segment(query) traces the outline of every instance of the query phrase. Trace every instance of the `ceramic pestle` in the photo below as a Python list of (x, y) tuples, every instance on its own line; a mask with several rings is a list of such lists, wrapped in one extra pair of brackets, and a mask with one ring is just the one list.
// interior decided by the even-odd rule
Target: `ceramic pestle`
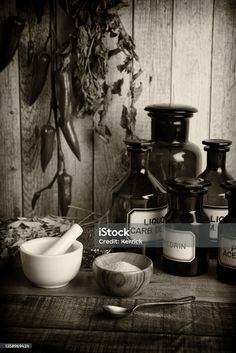
[(42, 255), (59, 255), (64, 254), (78, 237), (82, 234), (83, 230), (80, 225), (76, 224), (74, 224), (63, 236), (59, 238), (59, 240), (54, 243), (45, 251), (44, 252)]

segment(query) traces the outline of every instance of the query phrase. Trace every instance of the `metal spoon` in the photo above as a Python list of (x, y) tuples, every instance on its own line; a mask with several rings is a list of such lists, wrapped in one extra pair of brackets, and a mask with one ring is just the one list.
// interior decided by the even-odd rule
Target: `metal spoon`
[(111, 316), (114, 317), (119, 318), (127, 316), (134, 312), (136, 310), (142, 307), (148, 307), (162, 305), (168, 305), (183, 304), (190, 303), (195, 301), (195, 296), (186, 296), (188, 297), (183, 297), (175, 299), (168, 300), (164, 300), (157, 302), (143, 303), (129, 308), (125, 308), (120, 306), (106, 305), (103, 306), (103, 310)]

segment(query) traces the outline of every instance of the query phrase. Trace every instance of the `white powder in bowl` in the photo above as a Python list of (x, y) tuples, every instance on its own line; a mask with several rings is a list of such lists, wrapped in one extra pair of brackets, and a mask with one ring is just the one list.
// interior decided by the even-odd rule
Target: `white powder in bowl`
[(123, 261), (118, 261), (113, 263), (112, 263), (105, 266), (105, 268), (112, 271), (121, 272), (139, 271), (140, 271), (140, 268), (127, 262)]

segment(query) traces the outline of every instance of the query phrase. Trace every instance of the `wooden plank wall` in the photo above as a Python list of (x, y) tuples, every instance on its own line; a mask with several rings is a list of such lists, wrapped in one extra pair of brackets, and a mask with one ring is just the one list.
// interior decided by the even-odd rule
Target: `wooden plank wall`
[[(232, 175), (236, 178), (236, 79), (235, 75), (236, 57), (236, 2), (232, 0), (129, 0), (129, 7), (120, 10), (121, 19), (128, 32), (133, 36), (143, 73), (138, 80), (143, 86), (143, 92), (136, 104), (137, 112), (136, 134), (144, 138), (150, 138), (150, 120), (143, 110), (146, 105), (159, 102), (185, 103), (196, 106), (200, 112), (191, 120), (190, 139), (202, 148), (201, 141), (205, 138), (226, 138), (234, 141), (228, 156), (228, 167)], [(27, 20), (18, 52), (11, 63), (0, 75), (0, 217), (16, 215), (32, 216), (31, 199), (35, 192), (50, 181), (56, 170), (56, 151), (45, 173), (41, 171), (39, 155), (40, 145), (38, 134), (43, 124), (47, 121), (50, 99), (50, 81), (49, 77), (38, 101), (30, 108), (26, 103), (26, 98), (30, 69), (26, 64), (26, 49), (30, 34), (28, 28), (30, 22), (32, 36), (38, 48), (42, 48), (48, 32), (48, 7), (41, 25), (37, 25), (35, 17), (30, 9), (19, 6), (18, 13)], [(125, 132), (120, 125), (122, 104), (127, 103), (126, 95), (129, 87), (129, 76), (125, 74), (122, 96), (114, 95), (106, 119), (113, 135), (111, 142), (106, 145), (93, 131), (93, 124), (91, 118), (74, 119), (81, 146), (82, 161), (78, 162), (67, 146), (62, 136), (62, 147), (66, 158), (68, 171), (73, 177), (73, 192), (72, 205), (94, 210), (99, 213), (105, 212), (109, 205), (111, 187), (125, 171), (121, 161), (125, 159), (125, 148), (124, 144)], [(35, 214), (58, 214), (57, 184), (52, 189), (43, 194), (35, 210)], [(3, 0), (0, 6), (0, 17), (16, 14), (14, 0)], [(121, 60), (117, 55), (110, 62), (107, 80), (111, 82), (120, 77), (115, 66)], [(64, 31), (63, 17), (58, 6), (58, 34)], [(71, 209), (68, 216), (78, 216), (79, 212)], [(206, 156), (203, 151), (203, 168), (205, 165)], [(111, 38), (110, 45), (115, 46)]]
[[(22, 213), (22, 185), (21, 162), (21, 143), (20, 120), (19, 82), (18, 59), (18, 55), (15, 55), (13, 60), (5, 70), (0, 73), (0, 196), (0, 216), (13, 214), (17, 216)], [(1, 2), (1, 9), (0, 16), (3, 17), (14, 16), (16, 12), (16, 9), (13, 1), (5, 0)]]
[[(22, 211), (24, 215), (28, 215), (32, 214), (31, 201), (34, 193), (38, 190), (49, 184), (55, 173), (57, 160), (55, 147), (53, 157), (44, 173), (42, 172), (40, 160), (40, 152), (41, 146), (40, 135), (40, 131), (42, 127), (48, 120), (50, 108), (50, 74), (48, 73), (47, 79), (41, 94), (34, 104), (30, 107), (28, 103), (29, 99), (30, 86), (32, 74), (32, 65), (27, 65), (27, 49), (29, 40), (33, 40), (35, 52), (43, 50), (49, 31), (49, 6), (47, 6), (41, 23), (37, 25), (37, 20), (32, 7), (30, 7), (31, 2), (17, 2), (18, 6), (17, 11), (19, 16), (27, 20), (25, 26), (21, 39), (18, 53), (19, 57), (19, 87), (20, 105), (21, 135), (22, 141), (21, 146), (22, 150), (21, 154), (22, 158), (22, 196), (23, 200)], [(53, 214), (58, 213), (56, 184), (52, 189), (43, 192), (34, 211), (38, 214), (44, 214), (48, 212), (48, 207), (50, 204), (50, 209)]]

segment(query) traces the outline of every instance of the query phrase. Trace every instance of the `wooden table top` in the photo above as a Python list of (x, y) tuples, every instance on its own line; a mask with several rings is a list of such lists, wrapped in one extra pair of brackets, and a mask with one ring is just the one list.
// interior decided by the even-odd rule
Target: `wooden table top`
[[(1, 342), (23, 342), (32, 343), (34, 352), (91, 352), (106, 353), (163, 352), (235, 352), (233, 345), (236, 329), (236, 288), (216, 281), (216, 263), (212, 260), (207, 274), (195, 277), (179, 277), (168, 275), (156, 269), (150, 284), (141, 295), (131, 298), (114, 298), (104, 295), (97, 286), (91, 271), (82, 270), (72, 282), (66, 287), (58, 289), (41, 289), (30, 284), (23, 274), (20, 268), (2, 274), (0, 285), (0, 292)], [(130, 306), (137, 303), (184, 296), (196, 295), (196, 303), (184, 305), (166, 306), (138, 311), (128, 317), (120, 319), (112, 319), (106, 316), (102, 309), (103, 304), (112, 304), (126, 306)]]

